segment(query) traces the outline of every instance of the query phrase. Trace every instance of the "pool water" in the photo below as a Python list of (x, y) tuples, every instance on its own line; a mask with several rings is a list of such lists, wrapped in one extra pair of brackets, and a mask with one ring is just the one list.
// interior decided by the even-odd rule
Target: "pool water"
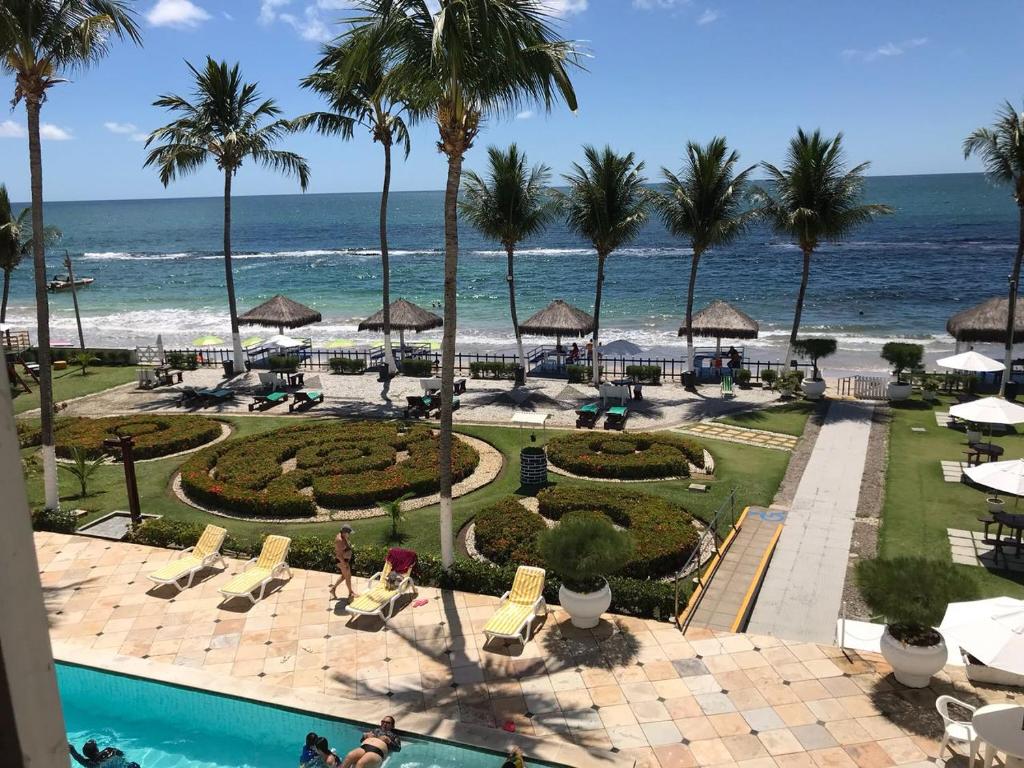
[[(258, 703), (68, 664), (57, 664), (57, 676), (69, 741), (79, 749), (87, 739), (95, 739), (100, 748), (115, 745), (142, 768), (295, 768), (306, 733), (312, 730), (326, 738), (342, 757), (357, 744), (365, 726)], [(387, 768), (496, 768), (503, 762), (500, 756), (419, 738), (407, 738), (403, 733), (403, 749), (386, 762)]]

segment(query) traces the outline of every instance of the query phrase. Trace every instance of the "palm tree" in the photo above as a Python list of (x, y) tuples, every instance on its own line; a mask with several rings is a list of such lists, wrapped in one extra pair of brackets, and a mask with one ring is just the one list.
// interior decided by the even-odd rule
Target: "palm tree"
[(384, 152), (384, 173), (379, 214), (385, 361), (392, 375), (397, 369), (391, 344), (390, 325), (390, 273), (387, 228), (388, 202), (391, 179), (391, 151), (395, 142), (402, 147), (407, 158), (410, 151), (410, 137), (402, 115), (406, 107), (387, 75), (387, 66), (381, 55), (382, 48), (372, 49), (378, 56), (365, 62), (365, 67), (356, 72), (345, 65), (353, 54), (353, 42), (349, 40), (336, 45), (325, 46), (316, 71), (302, 80), (300, 85), (321, 95), (329, 103), (331, 111), (314, 112), (297, 118), (294, 123), (298, 129), (314, 128), (317, 132), (327, 135), (339, 135), (346, 140), (351, 139), (357, 126), (367, 129), (374, 142), (380, 142)]
[(548, 23), (549, 17), (537, 0), (362, 0), (358, 5), (365, 14), (347, 34), (358, 54), (351, 57), (347, 66), (358, 72), (382, 54), (374, 49), (382, 47), (398, 89), (414, 98), (416, 113), (434, 119), (439, 132), (438, 148), (446, 157), (448, 166), (444, 203), (445, 241), (444, 274), (444, 327), (442, 347), (439, 454), (440, 514), (442, 561), (446, 569), (453, 561), (452, 512), (452, 406), (457, 318), (456, 301), (458, 253), (458, 198), (464, 155), (472, 146), (485, 118), (512, 113), (537, 102), (548, 110), (561, 98), (574, 110), (577, 99), (567, 71), (578, 56), (572, 44), (558, 38)]
[[(32, 251), (33, 246), (32, 235), (31, 208), (25, 208), (15, 217), (11, 208), (6, 187), (0, 183), (0, 268), (3, 272), (2, 300), (0, 298), (0, 324), (5, 322), (8, 302), (10, 281), (14, 269), (18, 267), (22, 259)], [(46, 226), (43, 233), (45, 247), (61, 239), (61, 231), (54, 226)]]
[(224, 211), (223, 244), (235, 372), (242, 371), (243, 357), (234, 286), (231, 253), (231, 199), (232, 179), (246, 159), (252, 159), (263, 167), (297, 177), (302, 191), (308, 187), (309, 168), (305, 159), (292, 152), (274, 149), (273, 145), (295, 129), (289, 121), (278, 117), (281, 112), (273, 99), (262, 99), (256, 83), (244, 83), (237, 63), (231, 67), (208, 56), (205, 68), (200, 71), (186, 61), (195, 81), (193, 101), (174, 94), (161, 95), (153, 104), (180, 116), (169, 124), (153, 131), (147, 139), (146, 148), (156, 144), (148, 153), (144, 167), (155, 166), (165, 187), (176, 178), (196, 171), (211, 158), (224, 175)]
[[(1018, 243), (1012, 273), (1008, 308), (1004, 363), (1007, 371), (1011, 371), (1015, 312), (1024, 247), (1024, 115), (1017, 112), (1011, 102), (1006, 101), (997, 112), (995, 123), (990, 127), (976, 129), (964, 140), (963, 147), (965, 159), (976, 154), (982, 161), (986, 175), (994, 183), (1011, 185), (1013, 196), (1019, 211), (1019, 230)], [(1003, 375), (999, 394), (1004, 394), (1008, 375)]]
[(860, 204), (865, 172), (871, 163), (865, 162), (847, 170), (842, 144), (842, 132), (831, 138), (824, 137), (818, 129), (809, 135), (799, 128), (796, 135), (790, 142), (785, 166), (781, 169), (769, 163), (761, 163), (773, 185), (770, 193), (762, 189), (754, 190), (761, 212), (776, 233), (792, 238), (798, 244), (803, 256), (802, 276), (796, 303), (794, 320), (784, 361), (789, 364), (793, 344), (797, 341), (810, 269), (811, 258), (821, 241), (840, 241), (857, 227), (868, 222), (878, 215), (891, 213), (893, 209), (883, 204)]
[(40, 139), (40, 111), (50, 88), (66, 81), (65, 74), (83, 69), (103, 58), (115, 38), (142, 42), (132, 9), (124, 0), (4, 0), (0, 5), (0, 71), (15, 76), (14, 107), (23, 100), (26, 106), (30, 165), (32, 243), (37, 319), (37, 338), (41, 419), (41, 448), (44, 472), (45, 507), (52, 510), (59, 509), (59, 493), (53, 429), (53, 398), (45, 253), (45, 226), (43, 212), (42, 159)]
[(482, 234), (500, 243), (505, 249), (507, 257), (507, 281), (509, 293), (510, 310), (520, 366), (526, 371), (526, 361), (517, 317), (514, 278), (514, 254), (517, 243), (539, 234), (554, 220), (559, 211), (559, 203), (546, 187), (551, 173), (547, 166), (539, 164), (528, 170), (526, 157), (514, 143), (504, 152), (496, 147), (489, 147), (489, 178), (484, 178), (473, 172), (467, 172), (464, 197), (460, 207), (463, 215)]
[(654, 196), (654, 204), (671, 235), (689, 238), (692, 251), (686, 306), (687, 349), (686, 370), (690, 370), (694, 354), (692, 324), (694, 292), (700, 259), (708, 249), (730, 243), (743, 232), (757, 213), (752, 210), (742, 210), (749, 178), (756, 165), (736, 173), (735, 168), (740, 159), (736, 151), (729, 151), (724, 137), (716, 137), (705, 146), (688, 141), (683, 169), (677, 175), (663, 167), (662, 174), (668, 187), (667, 193)]
[(592, 368), (594, 386), (600, 383), (599, 344), (600, 314), (605, 263), (611, 253), (633, 241), (640, 233), (647, 219), (647, 206), (650, 196), (644, 186), (646, 181), (643, 175), (644, 163), (636, 161), (634, 153), (618, 155), (608, 145), (601, 151), (590, 145), (584, 147), (585, 165), (573, 164), (571, 173), (563, 177), (569, 185), (569, 191), (563, 195), (568, 229), (587, 239), (596, 251), (598, 260), (595, 297)]

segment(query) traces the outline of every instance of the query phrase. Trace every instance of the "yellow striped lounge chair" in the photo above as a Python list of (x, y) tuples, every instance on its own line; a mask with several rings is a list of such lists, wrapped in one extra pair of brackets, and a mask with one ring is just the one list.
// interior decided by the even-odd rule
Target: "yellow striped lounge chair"
[[(410, 551), (392, 548), (388, 553), (381, 571), (368, 578), (367, 589), (345, 607), (346, 612), (355, 616), (375, 616), (385, 623), (391, 618), (398, 600), (405, 594), (416, 594), (416, 588), (411, 576), (416, 560), (415, 554)], [(399, 571), (394, 568), (392, 560), (397, 552), (403, 553), (402, 558), (405, 571)]]
[[(233, 578), (219, 590), (226, 600), (236, 597), (246, 597), (254, 604), (264, 596), (266, 587), (270, 582), (284, 574), (290, 579), (292, 574), (286, 561), (291, 539), (283, 536), (271, 535), (264, 540), (260, 556), (252, 559), (243, 565), (244, 570)], [(259, 592), (258, 598), (253, 594), (258, 588)]]
[[(195, 576), (199, 571), (219, 563), (221, 568), (227, 568), (220, 551), (227, 532), (224, 528), (213, 525), (207, 525), (195, 546), (185, 549), (180, 557), (148, 575), (149, 579), (159, 585), (172, 584), (180, 590), (191, 586)], [(183, 586), (180, 582), (186, 578), (187, 582)]]
[(500, 606), (482, 629), (487, 639), (496, 638), (508, 640), (519, 640), (524, 644), (529, 640), (531, 627), (534, 619), (546, 613), (546, 604), (543, 595), (546, 574), (544, 569), (530, 566), (520, 566), (517, 570), (511, 590), (502, 595)]

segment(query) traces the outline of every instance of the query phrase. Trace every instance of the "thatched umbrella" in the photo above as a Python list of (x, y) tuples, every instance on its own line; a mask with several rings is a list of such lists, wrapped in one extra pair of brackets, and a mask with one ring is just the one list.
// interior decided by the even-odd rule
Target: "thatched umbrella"
[[(973, 343), (978, 342), (1006, 343), (1006, 332), (1009, 297), (993, 297), (974, 307), (962, 311), (950, 317), (947, 322), (946, 329), (958, 343), (963, 342)], [(1014, 339), (1024, 338), (1024, 302), (1018, 302), (1015, 308)]]
[[(722, 300), (715, 300), (692, 316), (693, 335), (697, 336), (716, 339), (716, 355), (720, 352), (721, 338), (753, 339), (758, 337), (759, 324), (748, 315), (732, 305)], [(688, 333), (685, 325), (679, 328), (678, 334), (681, 338)]]
[(282, 295), (277, 295), (238, 317), (239, 323), (277, 328), (282, 336), (285, 328), (295, 328), (322, 321), (322, 317), (320, 313)]
[(555, 300), (545, 308), (539, 311), (523, 322), (519, 324), (518, 329), (521, 334), (552, 336), (556, 336), (556, 348), (561, 349), (561, 336), (582, 337), (594, 331), (594, 319), (590, 314), (561, 300)]
[[(399, 331), (400, 337), (400, 345), (404, 350), (404, 331), (409, 330), (419, 332), (443, 326), (442, 318), (405, 299), (400, 298), (390, 304), (390, 329)], [(384, 326), (383, 317), (383, 308), (361, 322), (358, 326), (359, 331), (369, 330), (376, 331), (383, 331)]]

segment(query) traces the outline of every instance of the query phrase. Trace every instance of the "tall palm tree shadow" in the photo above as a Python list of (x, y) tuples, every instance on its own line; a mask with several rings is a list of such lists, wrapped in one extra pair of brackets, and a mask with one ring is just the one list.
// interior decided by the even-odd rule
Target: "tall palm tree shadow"
[(603, 620), (593, 630), (577, 629), (568, 619), (554, 624), (541, 635), (541, 643), (549, 660), (553, 660), (563, 667), (575, 666), (605, 668), (627, 666), (637, 661), (640, 645), (632, 631), (623, 625)]
[(48, 624), (52, 629), (57, 623), (57, 618), (62, 612), (60, 607), (64, 604), (63, 596), (67, 591), (76, 592), (89, 585), (93, 582), (99, 581), (98, 577), (92, 577), (61, 586), (52, 586), (42, 585), (43, 597), (47, 615)]

